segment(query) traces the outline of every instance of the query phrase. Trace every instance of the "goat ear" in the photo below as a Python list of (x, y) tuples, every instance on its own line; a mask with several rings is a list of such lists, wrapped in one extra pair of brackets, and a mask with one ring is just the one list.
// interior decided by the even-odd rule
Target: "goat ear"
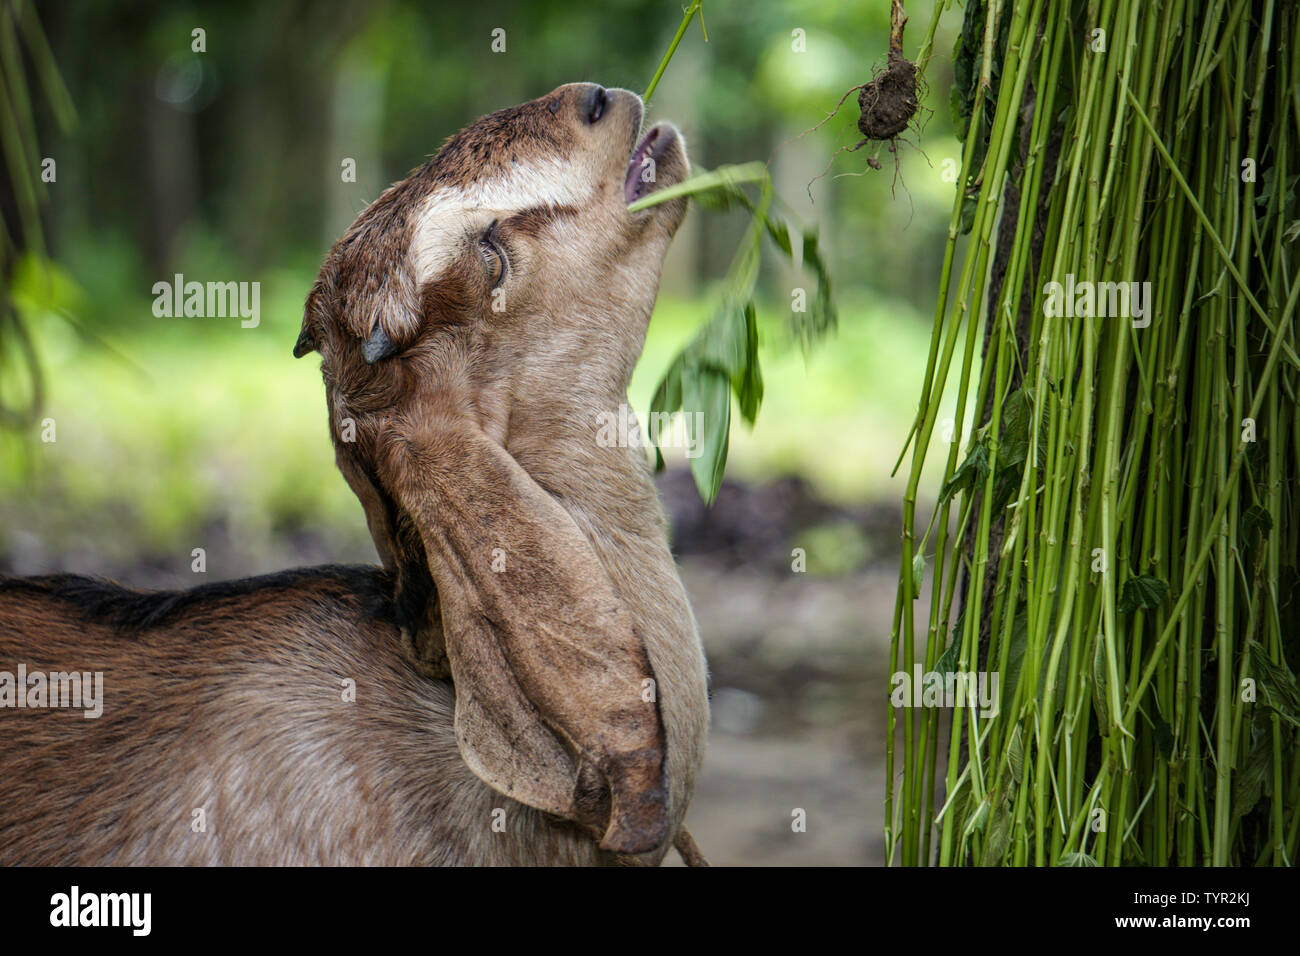
[(293, 356), (296, 358), (301, 358), (310, 352), (316, 350), (317, 346), (305, 323), (293, 349)]
[[(419, 423), (399, 421), (381, 453), (386, 460), (380, 477), (420, 531), (441, 604), (447, 652), (456, 689), (455, 730), (460, 752), (471, 770), (498, 791), (528, 805), (601, 830), (601, 848), (630, 855), (656, 849), (666, 836), (665, 739), (648, 655), (598, 558), (570, 515), (499, 446), (474, 425), (458, 421), (438, 423), (425, 416)], [(608, 805), (597, 795), (601, 777), (608, 788)]]
[(393, 354), (397, 351), (396, 345), (390, 339), (382, 326), (377, 323), (368, 338), (364, 341), (362, 349), (363, 356), (367, 364), (372, 364)]
[(396, 516), (391, 503), (354, 451), (355, 445), (340, 445), (336, 452), (336, 463), (347, 482), (362, 503), (371, 537), (384, 568), (395, 573), (395, 604), (398, 622), (403, 632), (403, 645), (418, 670), (427, 677), (445, 679), (451, 676), (448, 670), (436, 589), (431, 581), (422, 540), (410, 526), (395, 527)]
[(389, 507), (375, 483), (359, 463), (354, 452), (339, 446), (336, 450), (336, 464), (347, 482), (362, 504), (368, 528), (383, 566), (390, 571), (394, 570), (396, 562), (396, 538)]

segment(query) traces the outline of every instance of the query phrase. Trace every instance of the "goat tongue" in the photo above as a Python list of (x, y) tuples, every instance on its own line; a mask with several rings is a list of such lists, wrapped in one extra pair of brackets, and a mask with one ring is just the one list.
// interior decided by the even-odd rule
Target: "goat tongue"
[(659, 143), (665, 127), (656, 126), (651, 128), (639, 142), (633, 152), (626, 172), (624, 188), (626, 202), (630, 204), (653, 190), (655, 179), (654, 162), (663, 152), (668, 137), (663, 137), (665, 142)]

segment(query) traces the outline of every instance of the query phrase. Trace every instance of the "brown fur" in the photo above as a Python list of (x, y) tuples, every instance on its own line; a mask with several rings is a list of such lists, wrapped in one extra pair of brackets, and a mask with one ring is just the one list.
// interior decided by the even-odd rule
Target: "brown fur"
[[(628, 215), (622, 185), (642, 111), (635, 96), (612, 90), (600, 120), (590, 122), (593, 87), (575, 83), (527, 104), (486, 117), (449, 141), (434, 159), (372, 204), (332, 249), (308, 300), (296, 355), (320, 351), (337, 464), (362, 503), (385, 573), (317, 570), (152, 598), (75, 581), (0, 582), (0, 666), (105, 671), (105, 713), (97, 722), (68, 711), (0, 711), (0, 862), (658, 863), (678, 836), (701, 762), (708, 717), (704, 661), (695, 622), (667, 545), (665, 522), (643, 452), (597, 443), (597, 414), (617, 413), (644, 339), (664, 252), (685, 211), (682, 200)], [(681, 138), (665, 127), (654, 152), (659, 187), (686, 175)], [(491, 224), (509, 270), (494, 284), (480, 241)], [(356, 679), (357, 702), (342, 703), (340, 680)], [(207, 833), (190, 832), (191, 812), (207, 811)], [(495, 808), (505, 810), (506, 833), (491, 829)]]
[[(401, 654), (391, 601), (391, 578), (374, 568), (320, 568), (204, 587), (189, 592), (144, 594), (73, 576), (0, 582), (0, 668), (104, 671), (104, 714), (94, 721), (68, 709), (0, 710), (0, 865), (577, 864), (611, 862), (586, 835), (494, 793), (466, 768), (448, 732), (455, 698), (449, 683), (419, 678)], [(355, 703), (343, 701), (343, 679), (355, 680)], [(204, 810), (206, 832), (193, 830), (195, 809)], [(495, 809), (503, 810), (504, 833), (492, 830)]]

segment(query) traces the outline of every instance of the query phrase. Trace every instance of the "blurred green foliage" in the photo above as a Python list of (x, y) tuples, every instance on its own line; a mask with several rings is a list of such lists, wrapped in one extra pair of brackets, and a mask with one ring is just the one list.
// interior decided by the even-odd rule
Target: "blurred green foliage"
[[(290, 358), (305, 295), (330, 243), (379, 191), (430, 156), (448, 135), (476, 117), (579, 79), (643, 91), (681, 19), (681, 5), (661, 0), (490, 2), (437, 6), (405, 0), (348, 4), (84, 2), (42, 4), (40, 15), (79, 119), (74, 129), (62, 131), (48, 103), (33, 101), (39, 155), (58, 160), (43, 220), (52, 263), (18, 262), (6, 281), (32, 332), (49, 383), (45, 415), (57, 422), (57, 442), (41, 442), (39, 430), (0, 434), (0, 565), (18, 533), (48, 537), (51, 549), (94, 533), (96, 546), (175, 551), (177, 536), (220, 517), (251, 537), (333, 525), (364, 541), (360, 510), (334, 469), (317, 362)], [(841, 327), (831, 342), (804, 357), (789, 332), (791, 273), (765, 251), (757, 288), (766, 397), (756, 428), (733, 430), (730, 474), (752, 478), (793, 471), (806, 473), (833, 496), (860, 499), (891, 493), (883, 466), (893, 464), (915, 411), (913, 384), (924, 366), (930, 311), (954, 185), (943, 178), (943, 159), (959, 155), (943, 96), (926, 98), (924, 137), (869, 171), (865, 152), (840, 155), (806, 195), (839, 146), (856, 141), (855, 114), (848, 110), (813, 134), (794, 138), (821, 120), (842, 94), (885, 63), (889, 4), (707, 0), (708, 43), (690, 29), (655, 94), (650, 114), (682, 126), (694, 161), (705, 167), (771, 158), (776, 191), (796, 215), (817, 226), (840, 301)], [(633, 404), (644, 415), (654, 387), (673, 357), (711, 315), (717, 290), (747, 225), (747, 214), (694, 211), (669, 257), (664, 292), (633, 387)], [(244, 330), (237, 319), (156, 318), (151, 286), (178, 273), (198, 280), (261, 282), (261, 324)], [(933, 4), (914, 2), (907, 49), (914, 52)], [(949, 64), (936, 55), (927, 77), (934, 90), (947, 89)], [(492, 53), (492, 30), (505, 29), (506, 52)], [(356, 183), (339, 175), (344, 158), (356, 160)], [(195, 29), (203, 29), (204, 52), (192, 51)]]

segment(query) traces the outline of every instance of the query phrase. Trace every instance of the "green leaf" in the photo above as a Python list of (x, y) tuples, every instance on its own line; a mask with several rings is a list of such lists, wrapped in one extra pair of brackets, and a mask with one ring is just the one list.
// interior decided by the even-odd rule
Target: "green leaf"
[(1058, 862), (1058, 866), (1065, 867), (1099, 867), (1098, 861), (1088, 854), (1080, 852), (1064, 853)]
[(831, 275), (821, 251), (816, 227), (809, 227), (802, 233), (802, 262), (811, 269), (817, 281), (817, 292), (811, 309), (806, 313), (793, 313), (793, 330), (796, 338), (805, 349), (828, 334), (837, 326), (838, 317), (833, 299)]
[(1028, 640), (1028, 603), (1020, 602), (1013, 620), (1008, 642), (1007, 672), (1001, 677), (1003, 700), (1014, 700)]
[(1000, 800), (996, 810), (992, 812), (991, 821), (988, 828), (988, 835), (985, 842), (980, 866), (992, 866), (1002, 862), (1002, 858), (1010, 842), (1013, 821), (1011, 809), (1006, 800)]
[(768, 218), (764, 218), (764, 225), (770, 237), (784, 254), (793, 261), (794, 256), (791, 237), (788, 225), (785, 221)]
[(1272, 748), (1269, 735), (1259, 735), (1254, 744), (1244, 767), (1236, 772), (1233, 779), (1232, 809), (1234, 819), (1247, 815), (1253, 810), (1264, 790), (1272, 769)]
[(961, 638), (959, 634), (954, 634), (954, 638), (935, 664), (935, 671), (943, 674), (952, 673), (957, 673), (961, 647)]
[(944, 504), (959, 491), (969, 488), (974, 483), (981, 482), (988, 476), (989, 466), (987, 446), (983, 440), (978, 440), (971, 448), (966, 458), (958, 467), (943, 487), (939, 500), (940, 505)]
[(728, 209), (740, 205), (749, 205), (749, 200), (741, 188), (744, 184), (760, 183), (770, 179), (765, 163), (752, 162), (746, 164), (721, 166), (711, 171), (704, 170), (675, 185), (656, 191), (628, 205), (629, 212), (636, 212), (676, 198), (691, 197), (710, 209)]
[(991, 808), (990, 797), (986, 794), (966, 823), (962, 836), (963, 841), (967, 840), (976, 832), (983, 830), (987, 823)]
[(962, 28), (953, 49), (953, 82), (951, 100), (954, 128), (958, 133), (958, 140), (965, 139), (976, 93), (979, 71), (979, 57), (982, 46), (982, 36), (987, 9), (983, 2), (969, 2), (966, 7)]
[(1110, 719), (1106, 700), (1107, 670), (1104, 635), (1099, 632), (1096, 637), (1090, 679), (1093, 705), (1099, 732), (1102, 736), (1108, 736), (1110, 729)]
[[(1011, 393), (1004, 402), (1002, 414), (1002, 436), (998, 453), (998, 467), (1000, 472), (1005, 468), (1010, 469), (1023, 464), (1027, 459), (1034, 421), (1034, 399), (1033, 390), (1029, 388), (1020, 388)], [(1047, 446), (1047, 409), (1045, 405), (1039, 412), (1039, 428), (1036, 460), (1040, 466), (1045, 461)]]
[(1242, 514), (1241, 521), (1242, 535), (1248, 543), (1252, 543), (1257, 532), (1266, 537), (1273, 530), (1273, 520), (1271, 515), (1266, 509), (1259, 505), (1253, 505)]
[(743, 374), (747, 366), (757, 360), (757, 333), (756, 322), (751, 322), (753, 302), (725, 302), (713, 319), (705, 325), (683, 351), (685, 367), (710, 367), (730, 378)]
[(958, 228), (959, 234), (964, 235), (969, 234), (972, 228), (978, 204), (978, 196), (967, 193), (963, 196)]
[(741, 313), (745, 337), (740, 367), (731, 372), (731, 381), (743, 419), (752, 426), (755, 422), (764, 394), (764, 385), (758, 357), (758, 330), (755, 304), (751, 300), (744, 304)]
[[(666, 371), (658, 385), (651, 401), (651, 414), (661, 413), (670, 414), (679, 410), (682, 404), (682, 385), (683, 357), (680, 353)], [(665, 463), (661, 449), (656, 443), (655, 450), (656, 462), (655, 467), (656, 472), (664, 471)]]
[(1272, 165), (1267, 165), (1260, 176), (1260, 182), (1255, 201), (1258, 206), (1266, 206), (1271, 199), (1276, 186), (1276, 172)]
[(1160, 607), (1169, 588), (1167, 583), (1157, 578), (1149, 576), (1135, 576), (1126, 580), (1122, 590), (1121, 597), (1117, 610), (1124, 615), (1140, 609), (1151, 609)]
[[(719, 490), (726, 464), (730, 423), (730, 394), (734, 392), (743, 416), (751, 425), (754, 421), (763, 397), (763, 384), (758, 357), (758, 332), (756, 312), (752, 300), (739, 305), (726, 300), (716, 316), (703, 327), (673, 361), (659, 383), (651, 403), (651, 413), (670, 413), (680, 409), (687, 414), (688, 437), (692, 443), (690, 466), (701, 496), (711, 503)], [(695, 434), (697, 411), (704, 414), (703, 427)], [(656, 466), (662, 470), (663, 457), (661, 449), (656, 448)]]
[(730, 424), (731, 386), (727, 376), (715, 368), (700, 368), (683, 379), (683, 409), (687, 415), (687, 429), (688, 439), (693, 447), (690, 467), (701, 495), (709, 505), (716, 499), (723, 477), (727, 455)]
[(960, 609), (955, 620), (951, 633), (951, 639), (958, 642), (964, 629), (964, 624), (966, 609), (964, 604)]
[(1023, 772), (1024, 752), (1021, 726), (1016, 724), (1007, 745), (1007, 757), (1009, 769), (1013, 780), (1018, 784), (1023, 781)]
[(651, 412), (673, 413), (682, 407), (682, 376), (683, 362), (680, 355), (668, 368), (658, 386), (651, 402)]
[(1257, 641), (1248, 642), (1253, 669), (1256, 674), (1261, 692), (1260, 702), (1274, 712), (1283, 720), (1295, 727), (1300, 729), (1300, 693), (1295, 678), (1284, 664), (1276, 664), (1270, 660), (1263, 648)]

